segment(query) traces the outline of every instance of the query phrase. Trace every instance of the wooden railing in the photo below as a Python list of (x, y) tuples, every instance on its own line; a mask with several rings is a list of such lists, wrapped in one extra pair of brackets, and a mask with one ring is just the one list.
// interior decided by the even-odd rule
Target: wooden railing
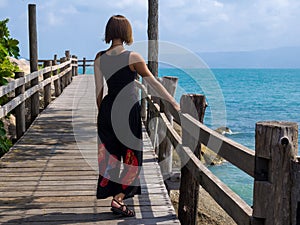
[[(25, 110), (25, 102), (28, 103), (26, 107), (30, 109), (33, 107), (40, 109), (41, 101), (43, 102), (43, 106), (45, 109), (51, 101), (52, 97), (58, 97), (62, 93), (63, 89), (71, 83), (72, 79), (77, 73), (77, 61), (76, 57), (69, 58), (68, 55), (60, 60), (60, 64), (56, 65), (56, 60), (40, 60), (43, 64), (43, 68), (37, 71), (24, 76), (24, 72), (19, 72), (15, 73), (15, 79), (6, 85), (0, 87), (0, 98), (8, 94), (12, 94), (15, 96), (5, 104), (0, 107), (0, 118), (4, 117), (14, 110), (14, 112), (16, 119), (16, 128), (17, 140), (21, 137), (29, 126), (33, 119), (31, 114), (31, 120), (28, 121)], [(43, 93), (43, 99), (40, 97), (33, 101), (31, 97), (38, 93)], [(52, 83), (54, 87), (53, 96), (51, 92), (51, 87)], [(32, 80), (38, 80), (37, 84), (33, 84)]]
[(85, 56), (82, 60), (78, 60), (78, 67), (82, 67), (82, 74), (86, 74), (86, 68), (89, 67), (93, 67), (94, 63), (93, 65), (94, 60), (86, 59)]
[[(166, 141), (172, 145), (181, 159), (181, 177), (178, 216), (182, 224), (196, 224), (197, 208), (199, 189), (200, 184), (226, 212), (239, 224), (256, 225), (291, 224), (295, 225), (300, 223), (300, 167), (298, 154), (298, 127), (296, 123), (280, 122), (257, 122), (256, 127), (256, 145), (255, 152), (242, 145), (237, 143), (202, 124), (206, 105), (205, 96), (201, 95), (182, 95), (180, 103), (182, 112), (176, 112), (168, 102), (162, 101), (155, 102), (145, 86), (138, 82), (138, 86), (144, 90), (143, 95), (147, 102), (146, 124), (154, 142), (162, 143)], [(254, 178), (254, 185), (253, 206), (250, 206), (212, 173), (200, 160), (201, 145), (206, 146), (223, 158)], [(158, 149), (158, 160), (164, 164), (171, 165), (171, 162), (163, 162), (172, 160), (170, 151), (165, 144), (159, 144)], [(182, 128), (182, 137), (175, 131), (172, 125), (174, 119)], [(162, 136), (158, 130), (166, 131)], [(172, 114), (171, 120), (168, 114)], [(162, 172), (166, 172), (163, 167)]]

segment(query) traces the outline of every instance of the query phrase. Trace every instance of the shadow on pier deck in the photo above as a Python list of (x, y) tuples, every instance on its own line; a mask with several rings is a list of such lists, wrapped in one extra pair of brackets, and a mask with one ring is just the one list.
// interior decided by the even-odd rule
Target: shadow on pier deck
[(52, 224), (58, 225), (63, 224), (132, 224), (179, 224), (173, 207), (168, 196), (152, 146), (147, 134), (144, 130), (144, 163), (141, 175), (142, 181), (142, 194), (126, 201), (126, 203), (134, 208), (137, 216), (133, 218), (118, 217), (110, 212), (110, 199), (104, 200), (97, 200), (95, 196), (97, 181), (96, 122), (96, 110), (94, 92), (93, 76), (78, 76), (73, 78), (73, 82), (65, 89), (61, 96), (54, 101), (37, 118), (26, 133), (0, 161), (0, 224), (41, 224), (45, 225)]

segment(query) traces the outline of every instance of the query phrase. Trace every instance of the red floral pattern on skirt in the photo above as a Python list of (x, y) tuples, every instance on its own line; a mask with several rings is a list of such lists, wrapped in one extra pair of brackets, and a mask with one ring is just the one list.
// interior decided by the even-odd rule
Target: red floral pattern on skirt
[(138, 159), (137, 158), (132, 150), (128, 149), (125, 157), (124, 164), (123, 178), (121, 180), (122, 185), (122, 189), (125, 190), (128, 186), (132, 184), (136, 177), (138, 173), (139, 169), (138, 163)]

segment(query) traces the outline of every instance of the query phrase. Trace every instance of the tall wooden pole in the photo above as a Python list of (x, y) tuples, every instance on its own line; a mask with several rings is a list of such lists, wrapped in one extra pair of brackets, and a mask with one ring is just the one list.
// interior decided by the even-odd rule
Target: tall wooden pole
[[(22, 137), (25, 132), (26, 128), (25, 119), (25, 101), (23, 101), (15, 108), (16, 120), (16, 135), (18, 140)], [(18, 96), (25, 93), (25, 84), (24, 84), (19, 87), (15, 89), (15, 96)], [(15, 79), (21, 78), (24, 77), (24, 72), (15, 72)]]
[(148, 0), (148, 65), (149, 69), (153, 74), (156, 78), (158, 75), (158, 0)]
[[(197, 213), (199, 194), (199, 184), (187, 167), (186, 165), (181, 168), (181, 179), (180, 186), (179, 205), (178, 209), (179, 219), (182, 225), (193, 225), (197, 224)], [(204, 95), (192, 94), (186, 94), (181, 97), (180, 104), (181, 109), (183, 113), (189, 113), (193, 117), (203, 123), (204, 116), (206, 107), (206, 100)], [(185, 127), (182, 123), (182, 142), (183, 146), (187, 146), (193, 151), (197, 158), (201, 159), (201, 143), (197, 140), (193, 138), (185, 128)]]
[[(36, 5), (34, 4), (30, 4), (28, 5), (28, 9), (29, 15), (28, 13), (29, 19), (29, 38), (30, 58), (30, 69), (31, 73), (37, 71), (38, 69), (38, 56), (37, 35), (36, 14)], [(39, 93), (37, 92), (31, 96), (31, 121), (32, 123), (39, 113)], [(36, 78), (31, 81), (31, 87), (32, 87), (38, 84), (38, 78)]]

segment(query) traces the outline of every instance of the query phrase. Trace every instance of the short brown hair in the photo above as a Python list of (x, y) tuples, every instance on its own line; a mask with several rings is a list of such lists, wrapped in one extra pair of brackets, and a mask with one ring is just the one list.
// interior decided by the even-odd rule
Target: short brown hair
[(130, 23), (127, 18), (121, 15), (115, 15), (111, 17), (107, 23), (105, 31), (105, 42), (108, 43), (112, 40), (114, 39), (118, 39), (119, 38), (128, 45), (130, 45), (133, 41), (132, 32), (132, 28)]

